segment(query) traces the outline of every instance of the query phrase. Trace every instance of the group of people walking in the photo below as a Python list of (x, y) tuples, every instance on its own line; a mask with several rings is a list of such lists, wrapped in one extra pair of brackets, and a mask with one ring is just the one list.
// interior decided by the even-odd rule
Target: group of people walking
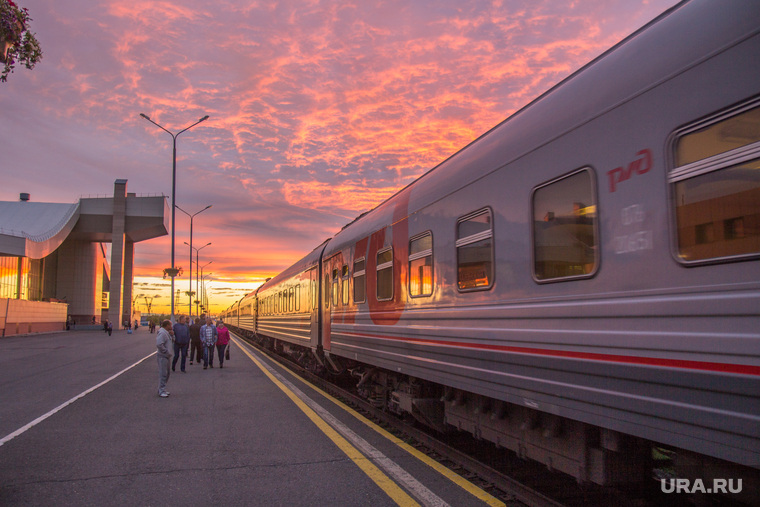
[(164, 397), (170, 396), (165, 387), (170, 374), (169, 365), (171, 360), (171, 371), (176, 371), (177, 362), (180, 361), (180, 371), (186, 374), (186, 358), (190, 346), (190, 366), (195, 360), (199, 365), (203, 357), (203, 369), (214, 368), (214, 348), (217, 352), (219, 367), (223, 368), (226, 351), (229, 359), (228, 347), (230, 339), (229, 331), (219, 319), (215, 325), (209, 317), (202, 326), (201, 319), (196, 319), (189, 327), (185, 322), (185, 318), (183, 315), (173, 327), (170, 320), (163, 321), (156, 338), (157, 354), (159, 370), (159, 396)]

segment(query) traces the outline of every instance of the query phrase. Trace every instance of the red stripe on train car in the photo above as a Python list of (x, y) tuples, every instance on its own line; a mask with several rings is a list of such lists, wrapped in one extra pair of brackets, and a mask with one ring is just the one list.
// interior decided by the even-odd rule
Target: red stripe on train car
[(441, 346), (531, 355), (538, 355), (562, 358), (581, 359), (602, 362), (611, 362), (655, 366), (661, 366), (685, 369), (760, 376), (760, 366), (672, 359), (652, 357), (629, 356), (533, 348), (495, 345), (434, 340), (411, 339), (399, 337), (373, 335), (354, 333), (342, 333), (350, 336), (397, 341), (427, 345)]

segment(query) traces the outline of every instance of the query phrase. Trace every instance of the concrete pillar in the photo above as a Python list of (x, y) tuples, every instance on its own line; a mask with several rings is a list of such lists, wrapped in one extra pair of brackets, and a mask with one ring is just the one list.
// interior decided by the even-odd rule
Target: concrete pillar
[(132, 304), (133, 294), (132, 296), (133, 278), (134, 250), (134, 242), (125, 239), (124, 256), (123, 283), (123, 304), (122, 321), (125, 320), (130, 321), (133, 319), (132, 314)]
[(16, 282), (16, 299), (21, 299), (22, 291), (22, 286), (23, 264), (23, 257), (18, 257), (17, 261)]
[(124, 320), (122, 308), (123, 303), (122, 296), (124, 277), (125, 238), (126, 216), (127, 180), (117, 179), (114, 185), (113, 210), (111, 259), (110, 264), (111, 271), (110, 276), (109, 308), (108, 317), (113, 324), (114, 329), (120, 329)]
[(58, 262), (65, 268), (57, 270), (56, 283), (56, 298), (65, 299), (69, 305), (69, 314), (75, 318), (79, 324), (89, 324), (93, 315), (99, 318), (102, 298), (102, 268), (100, 268), (102, 255), (99, 245), (95, 243), (66, 239), (57, 251)]

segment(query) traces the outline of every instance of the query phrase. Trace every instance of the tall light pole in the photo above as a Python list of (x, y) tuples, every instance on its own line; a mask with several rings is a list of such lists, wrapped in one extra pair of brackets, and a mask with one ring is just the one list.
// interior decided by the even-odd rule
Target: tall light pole
[(208, 299), (207, 292), (205, 285), (205, 278), (212, 275), (214, 273), (207, 273), (206, 275), (202, 275), (201, 277), (202, 283), (202, 288), (204, 300), (204, 305), (208, 316), (210, 313), (209, 303)]
[(193, 220), (195, 216), (212, 207), (212, 205), (209, 205), (197, 212), (193, 214), (187, 212), (177, 205), (175, 207), (190, 217), (190, 240), (189, 244), (190, 248), (189, 267), (189, 286), (188, 291), (189, 305), (189, 309), (188, 316), (192, 318), (192, 259), (193, 245), (192, 247), (193, 239)]
[(140, 116), (170, 134), (173, 140), (173, 158), (172, 181), (172, 220), (171, 227), (172, 231), (171, 238), (171, 265), (169, 269), (164, 271), (171, 277), (171, 292), (172, 296), (171, 309), (171, 322), (175, 323), (174, 296), (174, 280), (178, 273), (175, 264), (175, 250), (174, 246), (175, 238), (175, 223), (176, 189), (176, 140), (179, 135), (196, 125), (208, 119), (208, 115), (201, 118), (196, 122), (175, 134), (171, 132), (148, 117), (148, 116), (140, 112)]
[[(200, 267), (201, 279), (203, 279), (203, 270), (206, 266), (210, 265), (213, 261), (209, 261), (209, 262)], [(204, 289), (204, 288), (202, 285), (201, 290), (202, 293)], [(204, 303), (201, 299), (201, 304), (204, 305)], [(198, 267), (197, 263), (196, 266), (197, 267)]]
[[(211, 242), (199, 248), (192, 247), (196, 252), (196, 262), (195, 260), (196, 268), (196, 311), (200, 317), (200, 313), (198, 313), (198, 304), (197, 302), (199, 298), (197, 297), (201, 294), (198, 291), (199, 278), (198, 273), (199, 263), (199, 259), (198, 252), (207, 246), (211, 245)], [(213, 259), (203, 266), (204, 267), (212, 263)], [(202, 267), (201, 269), (201, 275), (202, 273)], [(184, 243), (187, 244), (187, 242)]]

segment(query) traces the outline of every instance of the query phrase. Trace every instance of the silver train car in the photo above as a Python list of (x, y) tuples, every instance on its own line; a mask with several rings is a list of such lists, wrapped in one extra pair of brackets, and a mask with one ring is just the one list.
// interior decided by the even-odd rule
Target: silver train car
[[(321, 362), (329, 371), (350, 371), (364, 395), (389, 410), (409, 414), (442, 432), (454, 427), (584, 480), (601, 484), (636, 481), (649, 474), (652, 444), (677, 449), (681, 477), (756, 477), (760, 468), (760, 52), (760, 3), (753, 0), (690, 0), (677, 5), (587, 65), (328, 240), (296, 264), (226, 311), (228, 323), (253, 336)], [(760, 497), (756, 480), (744, 482), (745, 495)]]

